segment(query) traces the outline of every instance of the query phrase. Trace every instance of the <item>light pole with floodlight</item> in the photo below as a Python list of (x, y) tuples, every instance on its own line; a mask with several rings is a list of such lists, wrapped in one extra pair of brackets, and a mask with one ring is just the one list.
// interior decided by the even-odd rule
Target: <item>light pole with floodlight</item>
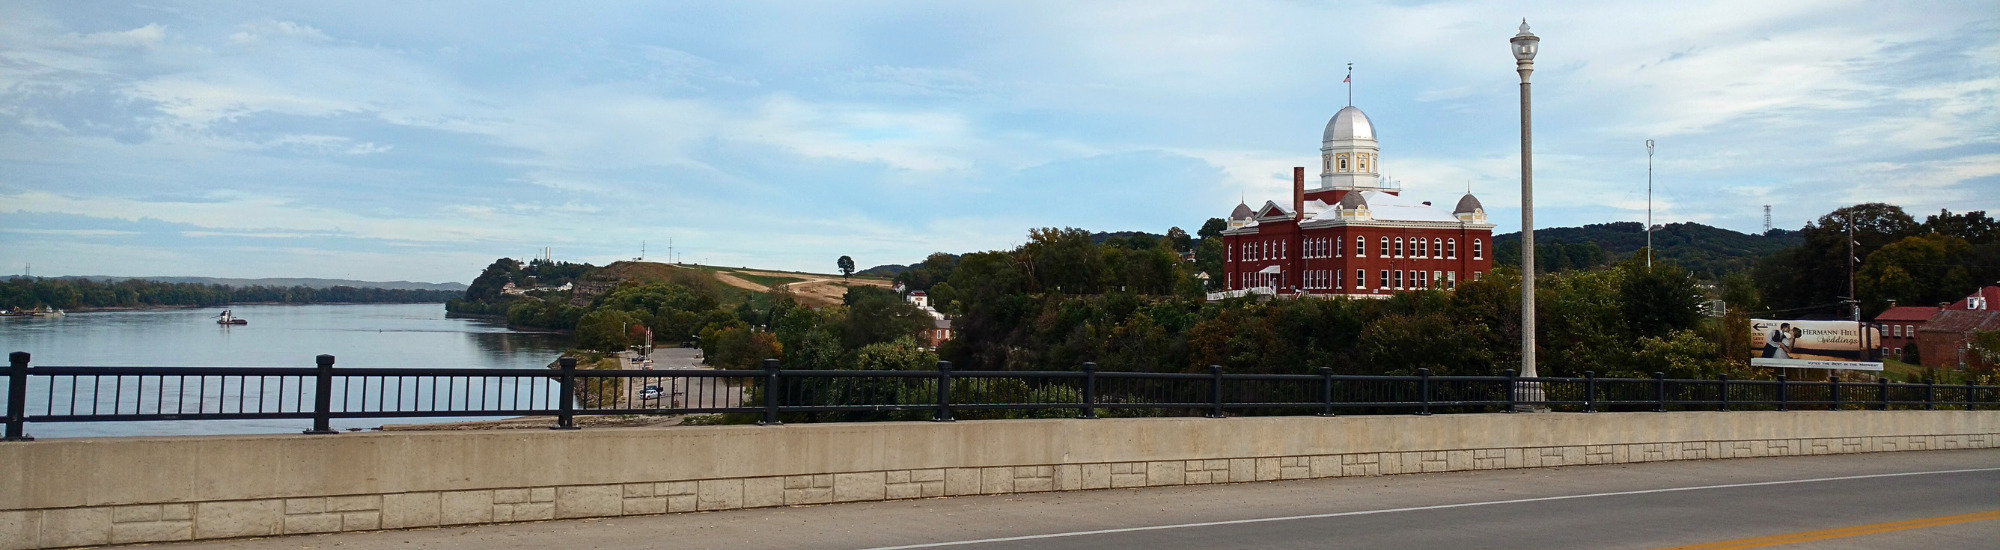
[[(1522, 258), (1522, 362), (1520, 376), (1532, 378), (1538, 376), (1536, 367), (1535, 290), (1535, 270), (1532, 177), (1530, 75), (1533, 70), (1533, 61), (1538, 49), (1539, 38), (1530, 32), (1528, 24), (1523, 19), (1517, 35), (1510, 39), (1520, 78), (1521, 126), (1521, 158), (1522, 214), (1521, 242)], [(1540, 401), (1539, 388), (1532, 385), (1528, 389), (1534, 401)]]

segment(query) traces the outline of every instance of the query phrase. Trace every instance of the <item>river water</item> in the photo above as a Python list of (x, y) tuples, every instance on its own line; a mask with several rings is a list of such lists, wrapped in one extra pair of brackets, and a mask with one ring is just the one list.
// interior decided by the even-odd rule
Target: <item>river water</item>
[[(73, 313), (63, 318), (0, 318), (0, 352), (31, 352), (33, 366), (253, 366), (312, 367), (317, 354), (334, 354), (337, 367), (412, 367), (482, 369), (545, 367), (571, 344), (569, 336), (515, 331), (491, 321), (447, 318), (442, 304), (369, 304), (365, 305), (244, 305), (230, 308), (249, 325), (223, 326), (213, 321), (222, 308)], [(29, 423), (28, 434), (35, 437), (64, 437), (254, 433), (296, 433), (311, 426), (310, 420), (273, 420)], [(335, 420), (335, 429), (375, 427), (381, 424), (465, 420), (461, 418)], [(31, 416), (39, 403), (46, 403), (47, 385), (37, 384), (28, 391)]]

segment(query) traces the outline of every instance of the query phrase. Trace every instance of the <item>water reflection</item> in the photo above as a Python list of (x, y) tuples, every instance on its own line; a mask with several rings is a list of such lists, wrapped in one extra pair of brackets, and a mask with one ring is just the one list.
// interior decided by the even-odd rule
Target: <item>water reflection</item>
[[(337, 367), (422, 367), (479, 369), (544, 367), (570, 345), (570, 338), (560, 334), (515, 332), (490, 321), (447, 318), (440, 304), (369, 305), (237, 306), (230, 309), (250, 324), (238, 326), (216, 325), (215, 318), (222, 308), (76, 313), (62, 319), (0, 319), (0, 351), (30, 351), (35, 365), (124, 366), (312, 366), (314, 355), (335, 354)], [(310, 425), (297, 420), (256, 420), (248, 421), (189, 421), (126, 423), (30, 424), (29, 433), (38, 437), (243, 433), (294, 433)], [(371, 427), (383, 424), (460, 419), (369, 419), (336, 422), (336, 427)], [(31, 401), (48, 402), (46, 383), (30, 388)]]

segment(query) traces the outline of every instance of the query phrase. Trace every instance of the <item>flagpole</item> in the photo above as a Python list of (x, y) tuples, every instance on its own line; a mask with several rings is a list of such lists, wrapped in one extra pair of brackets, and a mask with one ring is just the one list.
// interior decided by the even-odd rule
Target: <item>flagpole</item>
[(1343, 82), (1347, 84), (1348, 92), (1348, 106), (1352, 107), (1352, 88), (1351, 79), (1353, 62), (1348, 62), (1348, 73)]

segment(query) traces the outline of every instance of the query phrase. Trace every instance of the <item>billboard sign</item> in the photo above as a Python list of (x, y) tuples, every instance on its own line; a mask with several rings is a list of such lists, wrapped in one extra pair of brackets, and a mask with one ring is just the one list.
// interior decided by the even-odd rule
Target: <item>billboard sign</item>
[(1752, 352), (1751, 365), (1759, 367), (1812, 368), (1881, 371), (1884, 365), (1876, 357), (1876, 349), (1880, 344), (1879, 328), (1851, 321), (1815, 321), (1751, 319), (1750, 324), (1753, 333), (1751, 342)]

